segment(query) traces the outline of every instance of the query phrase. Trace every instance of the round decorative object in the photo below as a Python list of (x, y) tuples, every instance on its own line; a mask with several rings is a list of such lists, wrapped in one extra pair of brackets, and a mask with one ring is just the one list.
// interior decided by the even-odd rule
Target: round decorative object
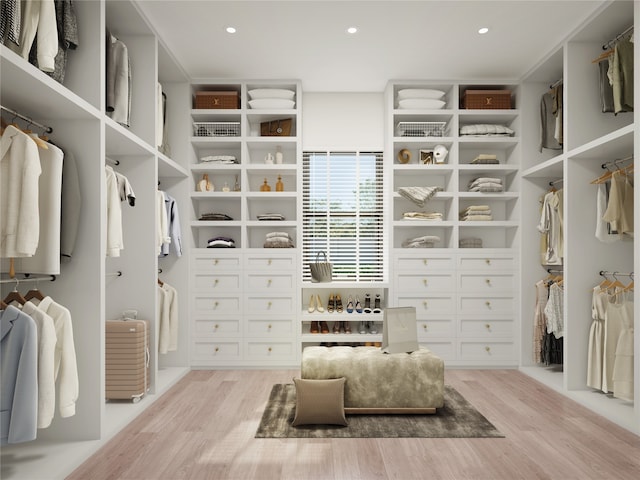
[(441, 164), (446, 162), (446, 158), (448, 154), (448, 149), (443, 145), (436, 145), (434, 148), (434, 160), (436, 164)]
[(407, 149), (402, 149), (398, 152), (398, 156), (397, 156), (399, 163), (404, 164), (409, 163), (411, 159), (411, 152)]

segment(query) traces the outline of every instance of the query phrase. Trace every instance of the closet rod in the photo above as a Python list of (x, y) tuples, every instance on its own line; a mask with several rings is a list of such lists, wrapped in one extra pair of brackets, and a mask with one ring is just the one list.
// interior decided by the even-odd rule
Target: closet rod
[(108, 161), (117, 166), (117, 165), (121, 165), (120, 164), (119, 160), (112, 159), (108, 157), (105, 156), (105, 160)]
[(621, 33), (619, 34), (613, 39), (604, 44), (602, 47), (603, 50), (608, 50), (615, 43), (621, 39), (626, 35), (632, 31), (634, 30), (634, 26), (632, 25), (626, 29)]
[(25, 121), (29, 123), (30, 125), (34, 125), (42, 129), (47, 133), (53, 133), (53, 128), (42, 124), (33, 120), (31, 118), (21, 114), (16, 111), (6, 107), (0, 105), (0, 108), (8, 113), (20, 118)]
[(558, 80), (552, 84), (551, 84), (549, 88), (552, 89), (562, 84), (563, 83), (563, 79), (560, 79)]
[(116, 276), (119, 277), (123, 275), (122, 271), (116, 271), (118, 272), (107, 273), (106, 276), (108, 277), (112, 276)]
[(546, 270), (548, 271), (547, 272), (551, 274), (554, 273), (558, 273), (562, 274), (563, 272), (563, 270), (561, 269), (554, 269), (550, 268)]
[(634, 277), (634, 272), (629, 272), (627, 273), (614, 271), (616, 272), (605, 271), (601, 271), (600, 270), (599, 275), (605, 277), (606, 275), (610, 275), (615, 277), (618, 276), (624, 276), (629, 277), (633, 279)]
[(601, 165), (601, 168), (606, 169), (610, 166), (615, 166), (619, 163), (623, 163), (627, 161), (631, 161), (635, 158), (632, 154), (631, 156), (620, 159), (612, 160), (614, 161), (607, 162)]
[(549, 185), (552, 186), (557, 185), (555, 184), (561, 183), (563, 182), (563, 178), (561, 178), (549, 182)]
[(56, 280), (56, 275), (48, 275), (46, 276), (32, 277), (30, 276), (26, 278), (22, 279), (16, 278), (4, 279), (0, 280), (0, 284), (6, 284), (13, 283), (17, 284), (27, 282), (35, 282), (40, 281), (47, 280), (52, 282)]

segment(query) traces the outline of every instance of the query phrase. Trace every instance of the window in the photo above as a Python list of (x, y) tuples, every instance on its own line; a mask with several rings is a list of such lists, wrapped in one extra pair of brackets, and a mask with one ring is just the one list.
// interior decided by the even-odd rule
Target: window
[(385, 277), (385, 244), (383, 205), (383, 152), (304, 152), (303, 160), (303, 281), (311, 281), (308, 263), (315, 262), (317, 253), (324, 251), (333, 265), (333, 279), (340, 281), (384, 281)]

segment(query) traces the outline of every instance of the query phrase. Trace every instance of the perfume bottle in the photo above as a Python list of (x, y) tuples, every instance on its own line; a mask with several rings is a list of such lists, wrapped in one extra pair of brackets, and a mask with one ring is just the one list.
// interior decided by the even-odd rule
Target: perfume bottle
[(239, 182), (238, 175), (235, 175), (235, 179), (234, 190), (235, 192), (239, 192), (240, 190), (240, 186)]
[(229, 192), (230, 190), (230, 188), (227, 182), (225, 180), (222, 190), (224, 192)]
[(280, 192), (284, 191), (284, 186), (281, 177), (281, 175), (278, 175), (278, 180), (276, 183), (276, 191)]
[(281, 146), (278, 145), (276, 148), (275, 161), (276, 164), (282, 164), (283, 162), (283, 155), (282, 151)]
[(266, 177), (264, 180), (264, 182), (262, 186), (261, 184), (260, 191), (265, 192), (270, 192), (271, 190), (271, 188), (267, 181)]

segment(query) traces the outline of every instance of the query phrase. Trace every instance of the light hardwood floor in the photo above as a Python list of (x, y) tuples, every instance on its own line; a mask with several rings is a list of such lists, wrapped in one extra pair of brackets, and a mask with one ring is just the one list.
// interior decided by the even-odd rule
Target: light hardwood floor
[(496, 426), (507, 438), (494, 439), (255, 439), (254, 435), (273, 383), (289, 383), (299, 372), (294, 370), (228, 370), (224, 371), (193, 371), (69, 476), (66, 480), (215, 479), (396, 479), (400, 480), (419, 479), (580, 479), (640, 479), (640, 437), (614, 424), (516, 370), (446, 370), (445, 382), (453, 386)]

